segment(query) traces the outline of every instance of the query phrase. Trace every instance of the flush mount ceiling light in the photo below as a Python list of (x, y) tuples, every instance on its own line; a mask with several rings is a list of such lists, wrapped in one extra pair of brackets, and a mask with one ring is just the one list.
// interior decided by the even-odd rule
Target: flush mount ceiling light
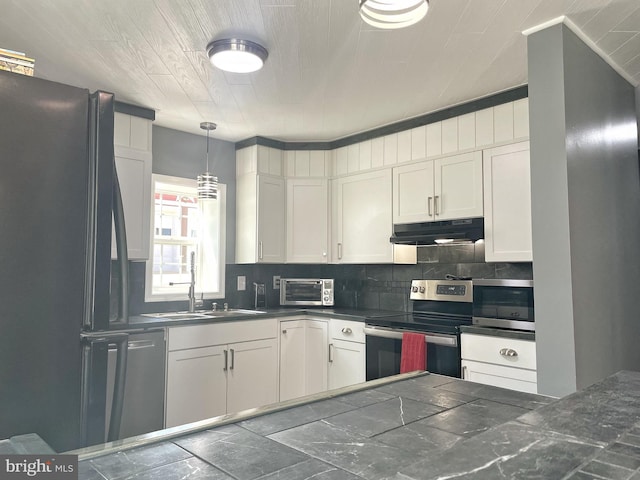
[(426, 14), (428, 10), (428, 0), (359, 0), (360, 8), (360, 15), (365, 22), (375, 27), (383, 29), (396, 29), (406, 27), (414, 24), (420, 21)]
[(201, 122), (200, 128), (207, 131), (206, 169), (205, 173), (197, 176), (197, 194), (199, 199), (216, 199), (217, 197), (218, 178), (209, 172), (209, 133), (217, 128), (216, 124), (212, 122)]
[(268, 56), (267, 50), (260, 45), (252, 41), (233, 38), (235, 39), (223, 39), (214, 41), (207, 46), (207, 52), (212, 64), (221, 70), (234, 73), (249, 73), (261, 69)]

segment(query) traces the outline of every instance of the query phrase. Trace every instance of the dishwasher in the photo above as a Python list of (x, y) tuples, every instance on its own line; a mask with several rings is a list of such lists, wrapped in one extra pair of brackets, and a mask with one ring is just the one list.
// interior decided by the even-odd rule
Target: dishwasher
[[(150, 330), (139, 333), (129, 333), (124, 399), (120, 433), (120, 439), (138, 435), (162, 429), (164, 425), (165, 367), (166, 362), (165, 331), (161, 330)], [(117, 351), (115, 347), (110, 345), (108, 355), (107, 379), (106, 432), (109, 426), (115, 376)]]

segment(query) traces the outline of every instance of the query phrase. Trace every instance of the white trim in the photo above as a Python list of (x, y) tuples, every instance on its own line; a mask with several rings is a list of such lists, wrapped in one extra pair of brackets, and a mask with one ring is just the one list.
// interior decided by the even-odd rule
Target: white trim
[[(204, 299), (208, 300), (225, 298), (226, 250), (226, 185), (219, 183), (218, 186), (219, 190), (218, 199), (220, 211), (220, 224), (224, 226), (219, 232), (220, 267), (219, 268), (219, 292), (204, 292)], [(150, 254), (145, 266), (145, 284), (144, 301), (148, 303), (168, 301), (187, 301), (185, 292), (180, 292), (173, 294), (152, 294), (152, 290), (150, 287), (152, 282), (153, 270), (150, 266), (153, 262), (153, 250), (155, 229), (152, 223), (150, 230), (150, 241), (151, 249)], [(175, 185), (185, 187), (185, 194), (189, 188), (191, 194), (197, 185), (196, 180), (187, 178), (170, 176), (157, 174), (153, 174), (152, 180), (151, 197), (151, 213), (152, 222), (155, 217), (154, 213), (155, 203), (154, 199), (156, 182), (161, 184), (166, 183), (171, 190), (176, 190)], [(195, 293), (200, 294), (197, 290), (197, 285)]]
[(535, 26), (522, 31), (523, 35), (527, 36), (558, 24), (563, 24), (567, 27), (577, 36), (595, 53), (600, 57), (613, 69), (622, 77), (634, 87), (638, 87), (640, 83), (637, 81), (621, 67), (607, 54), (590, 38), (572, 21), (567, 16), (560, 16)]

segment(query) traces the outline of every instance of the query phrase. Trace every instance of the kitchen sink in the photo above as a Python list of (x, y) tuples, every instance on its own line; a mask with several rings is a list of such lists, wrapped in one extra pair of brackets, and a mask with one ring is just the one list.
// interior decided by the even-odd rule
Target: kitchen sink
[(166, 320), (192, 320), (214, 318), (239, 316), (242, 315), (250, 315), (263, 313), (267, 313), (263, 311), (243, 309), (230, 309), (225, 311), (225, 310), (186, 312), (174, 312), (152, 313), (142, 314), (142, 316)]
[(187, 320), (194, 319), (209, 318), (210, 316), (200, 312), (195, 312), (191, 313), (187, 312), (169, 312), (163, 313), (142, 314), (142, 316), (157, 318), (168, 320)]
[(229, 309), (227, 310), (217, 310), (203, 311), (198, 313), (203, 313), (209, 316), (223, 316), (244, 315), (248, 315), (265, 313), (267, 312), (257, 310), (239, 309)]

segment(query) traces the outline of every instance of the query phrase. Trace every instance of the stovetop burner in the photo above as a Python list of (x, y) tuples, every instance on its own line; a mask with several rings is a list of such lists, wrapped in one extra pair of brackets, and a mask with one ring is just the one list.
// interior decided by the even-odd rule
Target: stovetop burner
[(471, 316), (457, 316), (419, 313), (408, 313), (404, 314), (392, 315), (367, 319), (367, 324), (384, 327), (436, 333), (459, 333), (459, 325), (471, 325)]
[(453, 334), (459, 333), (459, 325), (472, 325), (472, 286), (471, 281), (461, 280), (412, 280), (410, 298), (412, 302), (412, 312), (386, 316), (367, 320), (367, 324), (389, 328), (402, 329), (426, 332)]

